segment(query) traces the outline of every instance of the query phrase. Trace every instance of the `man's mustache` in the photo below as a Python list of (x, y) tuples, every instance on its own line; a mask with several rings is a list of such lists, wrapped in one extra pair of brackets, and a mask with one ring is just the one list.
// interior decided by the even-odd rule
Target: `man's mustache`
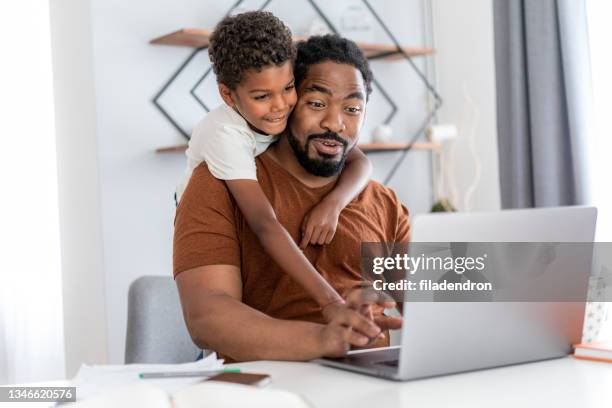
[(342, 144), (345, 148), (348, 146), (348, 142), (344, 139), (340, 137), (337, 133), (329, 131), (327, 131), (327, 132), (319, 134), (315, 134), (308, 136), (307, 143), (308, 143), (313, 139), (325, 139), (334, 140)]

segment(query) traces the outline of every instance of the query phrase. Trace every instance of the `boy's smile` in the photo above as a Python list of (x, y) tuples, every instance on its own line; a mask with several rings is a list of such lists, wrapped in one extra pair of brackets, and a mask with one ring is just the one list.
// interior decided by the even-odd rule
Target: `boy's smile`
[(297, 101), (297, 96), (295, 90), (293, 71), (293, 64), (288, 61), (279, 66), (271, 65), (258, 70), (250, 70), (245, 73), (244, 80), (232, 90), (223, 84), (219, 85), (220, 93), (226, 104), (235, 109), (247, 122), (252, 130), (262, 134), (271, 135), (277, 135), (283, 132), (287, 124), (287, 120)]

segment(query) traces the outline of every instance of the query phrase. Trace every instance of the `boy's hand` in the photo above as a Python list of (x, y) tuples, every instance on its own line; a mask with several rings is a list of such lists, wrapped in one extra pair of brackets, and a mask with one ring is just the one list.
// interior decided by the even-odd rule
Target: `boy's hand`
[(299, 246), (303, 249), (309, 244), (318, 245), (330, 244), (335, 234), (341, 209), (334, 203), (323, 200), (310, 211), (304, 218), (301, 229), (302, 233), (302, 238)]

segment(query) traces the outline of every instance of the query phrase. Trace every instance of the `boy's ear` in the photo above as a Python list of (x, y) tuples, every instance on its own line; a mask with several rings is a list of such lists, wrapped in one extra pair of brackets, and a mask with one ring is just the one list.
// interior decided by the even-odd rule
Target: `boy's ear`
[(218, 85), (220, 96), (221, 96), (223, 100), (228, 106), (233, 108), (235, 106), (235, 102), (233, 101), (231, 93), (232, 93), (231, 89), (224, 84), (220, 84)]

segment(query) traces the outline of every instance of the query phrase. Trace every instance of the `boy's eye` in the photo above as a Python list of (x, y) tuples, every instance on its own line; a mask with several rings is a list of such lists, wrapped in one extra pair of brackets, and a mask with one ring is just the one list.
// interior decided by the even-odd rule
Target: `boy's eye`
[(268, 94), (263, 94), (261, 95), (257, 95), (253, 97), (256, 100), (262, 100), (268, 97)]

